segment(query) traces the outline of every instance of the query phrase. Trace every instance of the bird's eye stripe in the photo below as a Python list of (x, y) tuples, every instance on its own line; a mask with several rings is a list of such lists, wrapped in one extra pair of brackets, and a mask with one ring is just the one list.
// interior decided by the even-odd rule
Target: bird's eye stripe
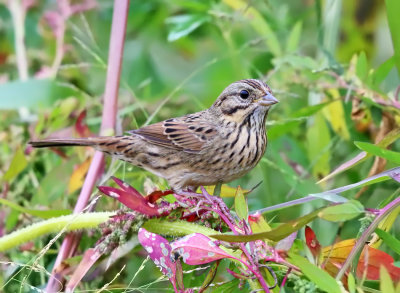
[(237, 112), (238, 110), (247, 108), (248, 107), (247, 103), (246, 105), (238, 105), (228, 109), (222, 109), (223, 114), (227, 115), (231, 115)]

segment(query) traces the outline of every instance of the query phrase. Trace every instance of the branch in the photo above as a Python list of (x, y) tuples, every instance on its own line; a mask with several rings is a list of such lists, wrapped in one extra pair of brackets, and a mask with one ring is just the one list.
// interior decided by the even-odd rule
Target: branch
[[(109, 49), (107, 76), (104, 99), (104, 104), (101, 129), (101, 135), (111, 132), (115, 127), (116, 122), (117, 102), (118, 93), (125, 35), (127, 18), (129, 9), (129, 0), (120, 0), (114, 2), (114, 10), (113, 15)], [(88, 203), (92, 190), (99, 175), (100, 168), (103, 162), (104, 155), (100, 152), (96, 152), (93, 158), (74, 211), (74, 213), (80, 213)], [(67, 257), (72, 256), (79, 240), (72, 234), (68, 234), (64, 240), (60, 249), (55, 263), (53, 269), (52, 275), (46, 288), (46, 292), (55, 292), (58, 285), (55, 275), (55, 270), (62, 262)]]

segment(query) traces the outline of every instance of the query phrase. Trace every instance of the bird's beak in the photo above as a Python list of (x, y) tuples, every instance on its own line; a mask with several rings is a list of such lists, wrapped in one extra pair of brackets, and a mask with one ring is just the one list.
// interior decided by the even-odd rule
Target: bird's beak
[(257, 100), (258, 103), (263, 106), (270, 106), (279, 102), (272, 94), (268, 93), (268, 94)]

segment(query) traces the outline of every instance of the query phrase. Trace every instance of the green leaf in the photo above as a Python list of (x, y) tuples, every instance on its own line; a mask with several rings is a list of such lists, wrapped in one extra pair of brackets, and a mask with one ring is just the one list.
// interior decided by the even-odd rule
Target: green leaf
[(274, 60), (274, 64), (279, 67), (282, 64), (287, 63), (296, 68), (303, 69), (307, 69), (314, 70), (318, 68), (318, 65), (315, 60), (308, 56), (291, 55), (287, 55), (287, 56), (277, 59)]
[(149, 231), (153, 233), (164, 235), (175, 236), (183, 236), (194, 233), (200, 233), (204, 235), (209, 236), (214, 234), (218, 232), (210, 228), (205, 227), (197, 224), (179, 220), (175, 221), (171, 221), (158, 219), (150, 219), (144, 223), (142, 227)]
[(250, 24), (257, 33), (261, 36), (267, 36), (266, 44), (272, 53), (276, 56), (282, 56), (282, 49), (279, 41), (274, 29), (270, 25), (264, 18), (260, 12), (255, 8), (253, 6), (249, 6), (247, 1), (239, 0), (223, 0), (224, 3), (234, 9), (239, 13), (244, 15), (250, 22)]
[(391, 34), (394, 52), (394, 56), (396, 65), (398, 72), (399, 75), (400, 73), (400, 19), (398, 13), (399, 15), (400, 7), (400, 1), (396, 0), (386, 0), (385, 3), (386, 3), (386, 7), (388, 22)]
[[(337, 167), (334, 171), (327, 176), (322, 179), (317, 183), (319, 183), (323, 182), (329, 179), (346, 170), (359, 164), (371, 156), (371, 154), (367, 154), (366, 152), (361, 152), (353, 158)], [(381, 147), (386, 147), (393, 143), (395, 141), (400, 138), (400, 128), (395, 128), (388, 133), (377, 145)]]
[(376, 230), (375, 228), (375, 233), (383, 240), (385, 244), (389, 246), (393, 251), (400, 255), (400, 240), (397, 239), (387, 232), (378, 228)]
[(376, 156), (381, 157), (391, 162), (398, 164), (400, 164), (400, 152), (394, 152), (373, 144), (364, 142), (354, 142), (357, 147), (362, 150), (367, 152), (368, 153)]
[(376, 86), (379, 86), (382, 82), (388, 75), (392, 69), (395, 65), (395, 61), (394, 57), (391, 57), (380, 65), (376, 70), (371, 73), (371, 76), (372, 84)]
[(50, 170), (42, 179), (39, 187), (31, 199), (31, 204), (36, 205), (36, 204), (43, 205), (50, 205), (60, 197), (65, 195), (70, 177), (65, 174), (72, 174), (74, 165), (77, 164), (77, 157), (72, 157), (68, 160), (63, 162)]
[(360, 79), (364, 81), (366, 78), (368, 74), (368, 67), (367, 58), (365, 53), (364, 51), (359, 54), (356, 65), (356, 74)]
[(347, 279), (349, 293), (356, 293), (356, 284), (354, 276), (350, 271), (348, 275), (348, 281)]
[(16, 204), (8, 200), (0, 198), (0, 204), (3, 204), (19, 212), (25, 213), (30, 215), (44, 219), (47, 219), (60, 216), (71, 214), (71, 210), (39, 210), (29, 209)]
[(220, 261), (221, 260), (217, 260), (212, 266), (211, 268), (207, 274), (201, 286), (199, 291), (203, 292), (212, 282), (215, 278)]
[(278, 124), (274, 125), (268, 129), (268, 138), (271, 140), (275, 140), (279, 137), (287, 133), (299, 128), (299, 124), (303, 121), (297, 120), (291, 120)]
[(270, 231), (260, 233), (256, 233), (249, 235), (229, 235), (225, 234), (211, 235), (207, 235), (219, 240), (231, 242), (247, 242), (264, 239), (268, 239), (274, 241), (279, 241), (290, 235), (292, 233), (298, 230), (317, 217), (318, 213), (323, 209), (320, 208), (307, 215), (280, 225)]
[(388, 293), (395, 293), (395, 290), (393, 282), (390, 275), (385, 267), (386, 266), (381, 265), (380, 268), (380, 288), (381, 292)]
[(329, 129), (322, 113), (320, 112), (315, 115), (315, 119), (313, 125), (307, 129), (307, 138), (308, 146), (307, 150), (308, 152), (308, 156), (311, 162), (316, 162), (313, 166), (312, 171), (313, 175), (318, 178), (322, 178), (328, 174), (330, 170), (330, 166), (329, 162), (330, 158), (330, 151), (328, 146), (331, 141)]
[(175, 41), (183, 37), (188, 35), (204, 23), (210, 20), (210, 17), (206, 14), (188, 14), (186, 15), (180, 15), (171, 17), (166, 20), (166, 23), (172, 26), (169, 32), (168, 37), (168, 41), (171, 42)]
[(236, 193), (234, 205), (235, 205), (235, 210), (239, 218), (247, 220), (248, 216), (248, 208), (244, 194), (240, 186), (238, 186)]
[(305, 117), (310, 116), (316, 113), (322, 109), (330, 103), (332, 102), (324, 102), (326, 103), (322, 103), (314, 105), (303, 107), (296, 111), (291, 114), (291, 117), (297, 118), (301, 117)]
[(302, 22), (300, 21), (298, 21), (294, 26), (291, 31), (287, 40), (286, 50), (289, 52), (296, 51), (298, 50), (300, 37), (301, 37), (302, 27)]
[(0, 109), (18, 109), (22, 107), (33, 108), (52, 106), (57, 99), (73, 96), (81, 97), (81, 93), (73, 88), (63, 84), (57, 83), (56, 81), (47, 79), (31, 79), (33, 80), (21, 81), (14, 81), (6, 83), (0, 85)]
[(362, 213), (364, 212), (364, 208), (362, 204), (359, 202), (355, 200), (351, 200), (347, 202), (342, 204), (331, 206), (328, 207), (323, 209), (318, 215), (319, 217), (328, 221), (339, 222), (340, 222), (352, 219), (358, 216)]
[(210, 8), (211, 10), (210, 4), (212, 4), (208, 1), (204, 1), (182, 0), (172, 0), (171, 2), (175, 5), (179, 7), (180, 9), (185, 8), (188, 10), (192, 11), (196, 11), (207, 12)]
[(239, 285), (240, 280), (235, 278), (230, 281), (225, 283), (225, 284), (219, 286), (217, 285), (215, 289), (212, 289), (212, 292), (216, 293), (233, 292), (237, 292), (235, 291), (242, 292), (237, 289)]
[(24, 154), (22, 150), (22, 148), (18, 148), (12, 160), (9, 168), (3, 177), (3, 180), (8, 181), (10, 181), (16, 177), (20, 172), (24, 170), (27, 165), (27, 161)]
[(297, 254), (290, 252), (288, 261), (299, 268), (304, 275), (317, 285), (320, 289), (329, 293), (340, 293), (341, 289), (339, 285), (334, 278), (324, 271), (313, 264), (311, 264), (306, 258), (302, 257)]

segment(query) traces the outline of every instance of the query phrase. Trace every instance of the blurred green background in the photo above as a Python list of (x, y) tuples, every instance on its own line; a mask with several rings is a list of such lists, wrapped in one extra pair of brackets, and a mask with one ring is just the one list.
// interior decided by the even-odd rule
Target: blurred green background
[[(270, 112), (267, 123), (269, 148), (260, 164), (246, 176), (229, 184), (249, 189), (261, 181), (261, 185), (248, 196), (249, 208), (254, 210), (361, 180), (371, 174), (396, 166), (393, 162), (378, 161), (372, 156), (360, 164), (322, 183), (316, 182), (362, 151), (354, 145), (354, 141), (377, 142), (398, 127), (400, 108), (398, 100), (400, 80), (399, 44), (392, 43), (392, 36), (400, 37), (400, 24), (388, 16), (385, 2), (376, 0), (341, 1), (223, 0), (219, 1), (169, 0), (131, 1), (127, 29), (119, 100), (118, 133), (172, 117), (202, 110), (210, 106), (225, 87), (232, 82), (244, 78), (258, 78), (267, 82), (280, 102)], [(71, 184), (72, 173), (90, 154), (84, 149), (65, 149), (62, 154), (49, 150), (28, 150), (26, 143), (30, 138), (43, 138), (56, 135), (75, 135), (77, 117), (86, 110), (85, 122), (93, 134), (99, 133), (112, 14), (113, 1), (71, 1), (85, 6), (72, 15), (66, 15), (64, 1), (21, 1), (18, 12), (11, 1), (0, 4), (0, 179), (3, 198), (28, 208), (72, 209), (79, 193), (78, 173)], [(139, 190), (144, 191), (144, 186), (155, 184), (160, 188), (166, 188), (165, 182), (138, 168), (122, 163), (105, 167), (107, 172), (125, 180)], [(355, 237), (360, 226), (359, 220), (355, 220), (340, 224), (318, 220), (312, 225), (322, 245), (331, 244), (336, 237), (345, 238)], [(360, 195), (357, 190), (345, 193), (348, 198), (356, 197), (367, 207), (376, 208), (399, 187), (393, 180), (369, 187)], [(2, 205), (1, 210), (1, 233), (6, 234), (38, 219)], [(284, 222), (311, 211), (323, 203), (319, 202), (286, 209), (266, 215), (269, 220)], [(142, 260), (133, 254), (118, 282), (127, 284)], [(4, 259), (26, 264), (37, 253), (33, 250), (22, 252), (15, 250), (6, 255)], [(40, 263), (49, 270), (57, 252), (59, 241)], [(118, 207), (114, 201), (103, 197), (96, 210), (111, 210)], [(29, 283), (40, 288), (46, 279), (43, 274), (31, 274)], [(93, 246), (99, 235), (81, 241), (81, 250)], [(142, 272), (140, 280), (135, 280), (131, 286), (139, 286), (154, 278)], [(109, 281), (107, 276), (88, 283), (91, 288)], [(37, 250), (44, 246), (51, 236), (34, 241)], [(25, 41), (20, 43), (16, 37), (20, 29), (25, 30)], [(26, 14), (22, 26), (14, 16)], [(400, 144), (394, 141), (390, 149), (399, 151)], [(10, 273), (9, 268), (0, 280), (5, 283)], [(19, 286), (18, 282), (9, 282), (8, 290)], [(399, 235), (398, 221), (392, 230)], [(14, 171), (8, 171), (14, 159)], [(145, 269), (154, 271), (151, 265)]]

